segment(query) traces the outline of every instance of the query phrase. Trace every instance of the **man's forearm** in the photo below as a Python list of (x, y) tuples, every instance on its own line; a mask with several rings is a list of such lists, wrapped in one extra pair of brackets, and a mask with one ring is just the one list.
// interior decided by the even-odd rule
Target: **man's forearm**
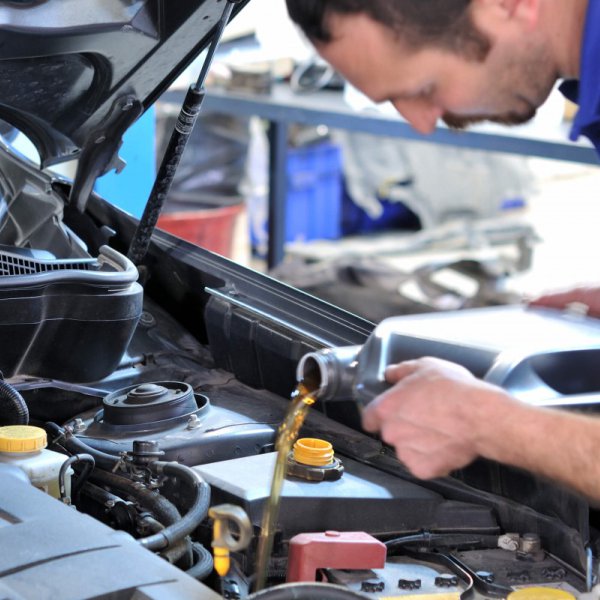
[(600, 419), (556, 410), (535, 408), (527, 405), (514, 403), (508, 408), (502, 406), (493, 419), (488, 419), (483, 428), (478, 444), (479, 453), (484, 457), (525, 469), (565, 484), (590, 498), (600, 500), (600, 461), (597, 456), (600, 448)]
[(367, 431), (378, 431), (385, 442), (395, 447), (398, 457), (415, 476), (427, 479), (443, 476), (466, 465), (479, 456), (528, 470), (566, 485), (600, 502), (600, 462), (596, 456), (600, 447), (600, 419), (562, 411), (532, 407), (517, 400), (500, 388), (475, 378), (463, 367), (430, 356), (390, 366), (386, 370), (386, 379), (393, 386), (372, 401), (363, 411), (363, 425)]

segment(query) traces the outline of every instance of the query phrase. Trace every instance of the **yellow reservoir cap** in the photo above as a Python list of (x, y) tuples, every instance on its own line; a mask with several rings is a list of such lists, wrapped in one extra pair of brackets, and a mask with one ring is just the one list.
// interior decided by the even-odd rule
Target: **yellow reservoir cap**
[(302, 438), (297, 440), (293, 447), (293, 457), (296, 462), (305, 465), (317, 467), (323, 467), (332, 463), (334, 458), (334, 453), (332, 445), (328, 442), (323, 440), (312, 438)]
[(507, 600), (575, 600), (575, 596), (568, 592), (560, 589), (545, 587), (531, 587), (518, 590), (511, 593), (507, 596)]
[(43, 449), (47, 446), (47, 436), (45, 430), (39, 427), (23, 425), (8, 426), (0, 427), (0, 452), (24, 453), (37, 451)]

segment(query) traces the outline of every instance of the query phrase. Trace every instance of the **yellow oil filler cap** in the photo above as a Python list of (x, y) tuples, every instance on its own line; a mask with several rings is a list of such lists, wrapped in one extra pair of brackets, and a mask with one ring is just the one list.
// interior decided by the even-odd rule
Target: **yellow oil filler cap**
[(320, 439), (312, 438), (301, 438), (294, 443), (293, 450), (293, 459), (298, 463), (305, 465), (316, 467), (321, 467), (329, 465), (334, 461), (334, 453), (332, 445), (328, 442)]
[(45, 430), (39, 427), (23, 425), (13, 425), (0, 427), (0, 452), (19, 453), (24, 453), (37, 451), (43, 449), (47, 446), (47, 436)]
[(507, 600), (575, 600), (575, 596), (569, 592), (559, 589), (544, 587), (530, 587), (518, 590), (511, 593), (507, 596)]
[(287, 476), (294, 477), (311, 481), (334, 481), (338, 480), (342, 477), (344, 470), (341, 460), (335, 457), (332, 445), (328, 442), (324, 440), (312, 438), (302, 438), (297, 440), (287, 458)]

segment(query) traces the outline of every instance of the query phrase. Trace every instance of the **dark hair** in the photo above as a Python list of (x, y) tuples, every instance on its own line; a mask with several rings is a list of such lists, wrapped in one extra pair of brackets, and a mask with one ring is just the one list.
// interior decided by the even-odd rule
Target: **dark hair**
[(490, 49), (490, 40), (473, 25), (469, 9), (473, 0), (286, 0), (288, 11), (291, 18), (312, 42), (325, 43), (332, 41), (332, 35), (328, 23), (329, 17), (333, 14), (349, 15), (362, 13), (393, 30), (406, 43), (412, 48), (417, 49), (427, 45), (442, 47), (478, 60), (483, 60)]

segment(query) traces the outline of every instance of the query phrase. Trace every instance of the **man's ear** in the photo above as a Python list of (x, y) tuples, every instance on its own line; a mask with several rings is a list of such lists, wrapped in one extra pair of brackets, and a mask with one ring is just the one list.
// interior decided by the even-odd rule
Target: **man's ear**
[(524, 24), (527, 30), (533, 29), (536, 27), (539, 17), (541, 0), (472, 0), (475, 9), (492, 10), (495, 16), (507, 20), (511, 20), (518, 19)]
[(540, 8), (541, 0), (504, 0), (505, 3), (512, 5), (512, 8), (514, 16), (520, 19), (525, 25), (527, 30), (535, 29), (538, 23), (540, 15)]

